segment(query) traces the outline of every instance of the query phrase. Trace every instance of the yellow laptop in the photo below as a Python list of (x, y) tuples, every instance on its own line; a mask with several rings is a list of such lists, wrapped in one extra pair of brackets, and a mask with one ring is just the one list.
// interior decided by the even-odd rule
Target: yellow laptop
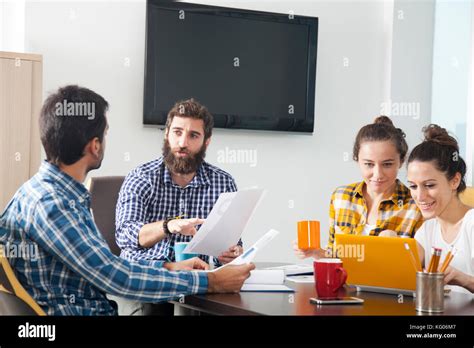
[[(416, 289), (416, 270), (414, 264), (415, 261), (421, 271), (421, 263), (417, 252), (416, 241), (412, 238), (381, 237), (375, 236), (365, 236), (345, 234), (336, 234), (335, 239), (335, 250), (337, 257), (343, 261), (343, 267), (347, 272), (348, 276), (347, 280), (347, 284), (357, 286), (358, 290), (363, 291), (370, 291), (387, 293), (413, 295)], [(413, 257), (405, 246), (405, 242), (413, 253)]]

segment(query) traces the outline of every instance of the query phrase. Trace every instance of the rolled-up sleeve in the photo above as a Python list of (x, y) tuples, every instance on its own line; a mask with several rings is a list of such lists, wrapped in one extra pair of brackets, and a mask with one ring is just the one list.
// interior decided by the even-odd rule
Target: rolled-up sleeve
[(68, 202), (59, 202), (45, 198), (36, 210), (32, 228), (29, 229), (29, 235), (40, 247), (59, 260), (71, 270), (85, 279), (99, 289), (110, 294), (144, 302), (154, 302), (173, 299), (179, 296), (207, 292), (208, 278), (206, 272), (171, 272), (155, 264), (150, 263), (146, 265), (129, 261), (113, 255), (105, 242), (95, 228), (85, 222), (80, 214), (67, 207)]
[(133, 251), (140, 249), (138, 238), (139, 232), (143, 226), (147, 223), (146, 218), (146, 213), (149, 202), (152, 189), (151, 183), (133, 170), (126, 178), (121, 188), (117, 202), (116, 211), (116, 238), (117, 244), (122, 250)]

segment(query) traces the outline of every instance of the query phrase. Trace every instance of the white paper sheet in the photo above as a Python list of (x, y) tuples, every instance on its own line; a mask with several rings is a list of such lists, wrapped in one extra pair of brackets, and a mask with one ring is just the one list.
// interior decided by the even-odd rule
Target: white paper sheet
[(256, 242), (247, 250), (241, 255), (229, 263), (233, 265), (239, 265), (249, 263), (251, 263), (255, 257), (258, 251), (262, 249), (274, 238), (280, 233), (277, 230), (271, 229), (266, 233)]
[(247, 250), (243, 254), (236, 258), (232, 261), (218, 268), (211, 270), (206, 271), (208, 272), (213, 272), (229, 265), (239, 265), (251, 263), (260, 249), (264, 248), (269, 242), (279, 234), (279, 232), (273, 229), (271, 229), (265, 234), (255, 243)]
[(250, 272), (250, 277), (243, 284), (265, 284), (267, 285), (272, 284), (283, 285), (285, 279), (285, 275), (283, 270), (254, 270)]
[(287, 276), (286, 279), (287, 281), (297, 283), (315, 283), (315, 280), (314, 275), (305, 275), (301, 276)]
[(286, 285), (264, 284), (244, 284), (241, 290), (241, 292), (294, 292), (296, 291)]
[(258, 204), (264, 196), (264, 189), (250, 189), (240, 191), (221, 194), (204, 223), (195, 235), (183, 252), (186, 253), (195, 253), (213, 256), (217, 256), (231, 246), (236, 245)]
[(292, 275), (313, 274), (314, 272), (313, 265), (307, 264), (292, 264), (288, 265), (272, 267), (265, 268), (265, 269), (270, 270), (276, 270), (280, 269), (285, 271), (285, 275)]

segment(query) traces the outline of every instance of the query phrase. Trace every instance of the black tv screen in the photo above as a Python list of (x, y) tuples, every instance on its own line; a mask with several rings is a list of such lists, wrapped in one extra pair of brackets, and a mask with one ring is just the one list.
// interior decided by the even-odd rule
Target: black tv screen
[(169, 110), (177, 101), (193, 97), (207, 107), (214, 117), (215, 127), (304, 132), (313, 132), (314, 118), (318, 18), (253, 11), (158, 0), (147, 0), (147, 25), (144, 100), (144, 124), (164, 125)]

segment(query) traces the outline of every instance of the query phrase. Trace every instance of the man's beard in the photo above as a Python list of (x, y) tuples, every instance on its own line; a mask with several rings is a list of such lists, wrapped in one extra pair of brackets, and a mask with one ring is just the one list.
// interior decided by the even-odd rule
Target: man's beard
[(165, 164), (169, 170), (173, 173), (185, 175), (197, 172), (198, 168), (202, 163), (205, 157), (206, 153), (206, 147), (205, 142), (201, 148), (198, 152), (194, 154), (190, 153), (188, 149), (184, 148), (180, 148), (181, 151), (186, 151), (189, 155), (185, 157), (177, 157), (172, 151), (169, 145), (169, 141), (165, 138), (162, 150)]
[(93, 164), (88, 167), (86, 173), (87, 173), (92, 170), (95, 170), (100, 168), (103, 160), (104, 158), (104, 150), (102, 147), (100, 154), (99, 152), (99, 157), (97, 162)]

